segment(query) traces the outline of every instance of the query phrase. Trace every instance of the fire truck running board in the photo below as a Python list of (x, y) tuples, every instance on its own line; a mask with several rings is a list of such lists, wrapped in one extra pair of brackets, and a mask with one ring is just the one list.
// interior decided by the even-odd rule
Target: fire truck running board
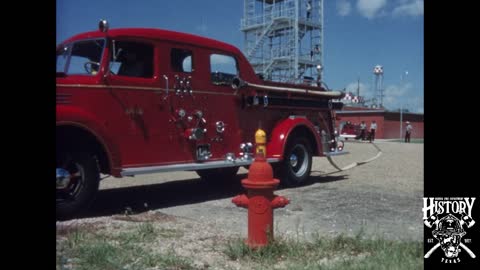
[[(143, 174), (158, 173), (162, 172), (185, 171), (191, 171), (205, 169), (219, 168), (250, 165), (253, 161), (253, 159), (249, 160), (236, 159), (235, 161), (216, 161), (197, 163), (190, 163), (170, 165), (158, 166), (143, 167), (127, 168), (121, 171), (121, 176), (131, 176)], [(278, 158), (269, 158), (266, 160), (270, 163), (278, 162), (281, 160)]]

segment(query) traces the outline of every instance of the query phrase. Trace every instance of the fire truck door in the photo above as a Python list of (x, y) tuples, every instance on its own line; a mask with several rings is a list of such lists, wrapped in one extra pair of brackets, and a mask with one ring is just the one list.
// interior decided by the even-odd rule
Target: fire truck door
[(171, 149), (164, 149), (172, 144), (169, 131), (173, 129), (174, 124), (171, 120), (171, 111), (169, 106), (164, 78), (158, 75), (161, 71), (158, 62), (159, 49), (153, 44), (136, 40), (116, 40), (112, 54), (111, 71), (108, 81), (112, 89), (112, 93), (117, 101), (121, 103), (125, 110), (128, 120), (124, 128), (119, 134), (119, 142), (121, 146), (125, 164), (145, 165), (157, 164), (165, 162), (177, 162), (186, 159), (179, 151), (167, 155), (163, 154)]
[(185, 155), (185, 160), (191, 162), (196, 160), (196, 152), (197, 142), (203, 135), (204, 128), (202, 121), (202, 111), (198, 105), (199, 101), (195, 92), (197, 85), (195, 84), (198, 73), (195, 69), (195, 48), (179, 44), (167, 44), (164, 52), (169, 54), (164, 56), (168, 60), (168, 67), (165, 73), (165, 80), (170, 81), (170, 95), (171, 117), (175, 124), (174, 135), (176, 147)]
[(223, 53), (217, 53), (206, 50), (200, 55), (204, 58), (199, 62), (205, 63), (201, 70), (198, 70), (199, 76), (204, 79), (201, 82), (193, 81), (194, 85), (195, 109), (201, 111), (206, 122), (205, 124), (206, 132), (204, 139), (197, 143), (209, 145), (211, 153), (211, 159), (224, 159), (227, 153), (238, 153), (241, 141), (239, 134), (243, 131), (239, 130), (236, 109), (238, 105), (236, 96), (234, 91), (231, 87), (231, 82), (234, 77), (238, 75), (238, 68), (234, 57)]

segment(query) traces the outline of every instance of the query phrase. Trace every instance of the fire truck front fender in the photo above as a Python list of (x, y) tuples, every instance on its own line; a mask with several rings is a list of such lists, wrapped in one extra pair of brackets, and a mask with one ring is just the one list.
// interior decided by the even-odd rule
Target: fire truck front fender
[(117, 146), (112, 142), (114, 141), (109, 134), (105, 125), (104, 121), (103, 121), (90, 112), (79, 107), (56, 105), (56, 127), (69, 126), (79, 128), (93, 136), (102, 147), (106, 154), (111, 172), (110, 173), (115, 176), (120, 176), (120, 166), (121, 162), (120, 157), (120, 152)]
[(270, 157), (283, 159), (283, 156), (287, 142), (292, 136), (296, 136), (297, 132), (303, 133), (304, 136), (310, 141), (313, 152), (313, 155), (319, 155), (319, 153), (322, 153), (321, 145), (321, 141), (317, 131), (316, 131), (315, 127), (308, 119), (304, 118), (289, 118), (282, 121), (276, 125), (272, 131), (269, 141), (267, 145), (267, 153)]

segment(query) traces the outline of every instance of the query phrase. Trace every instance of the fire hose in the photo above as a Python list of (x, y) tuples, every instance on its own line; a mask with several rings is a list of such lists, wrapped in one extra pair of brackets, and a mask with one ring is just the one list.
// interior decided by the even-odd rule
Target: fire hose
[(331, 156), (327, 156), (327, 159), (333, 167), (334, 167), (339, 171), (344, 171), (370, 162), (376, 159), (381, 156), (382, 152), (381, 149), (374, 143), (372, 142), (368, 144), (370, 144), (374, 146), (378, 152), (377, 153), (374, 157), (364, 160), (365, 161), (354, 162), (342, 168), (339, 167), (333, 160)]
[(345, 94), (340, 91), (323, 91), (304, 89), (299, 88), (283, 87), (272, 86), (266, 85), (256, 84), (245, 81), (238, 77), (235, 77), (232, 82), (232, 88), (236, 90), (242, 87), (249, 86), (256, 89), (267, 90), (275, 92), (296, 93), (333, 99), (338, 99), (342, 98)]

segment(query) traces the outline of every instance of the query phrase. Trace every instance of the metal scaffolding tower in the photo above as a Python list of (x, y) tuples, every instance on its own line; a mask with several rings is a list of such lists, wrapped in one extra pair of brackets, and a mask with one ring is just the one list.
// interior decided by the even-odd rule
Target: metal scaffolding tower
[(262, 74), (266, 80), (295, 83), (313, 83), (321, 75), (323, 64), (323, 0), (244, 0), (244, 15), (241, 21), (241, 29), (244, 33), (244, 53), (257, 73)]

